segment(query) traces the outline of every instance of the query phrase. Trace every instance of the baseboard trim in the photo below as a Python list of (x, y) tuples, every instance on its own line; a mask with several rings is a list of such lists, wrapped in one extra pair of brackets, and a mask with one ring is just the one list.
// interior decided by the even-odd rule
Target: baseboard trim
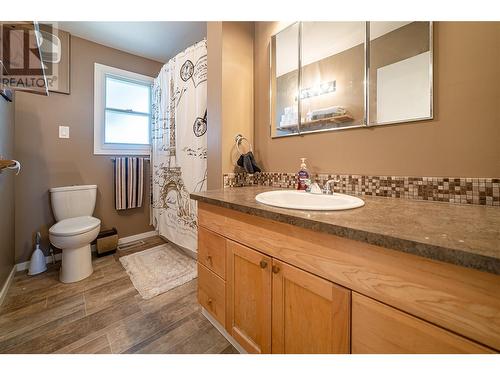
[(201, 311), (202, 313), (219, 332), (236, 348), (240, 354), (248, 354), (246, 350), (231, 336), (229, 334), (221, 324), (204, 308), (202, 306)]
[[(16, 264), (16, 270), (17, 272), (22, 271), (29, 269), (30, 261), (25, 261), (27, 262), (24, 262)], [(56, 261), (60, 261), (62, 258), (62, 253), (53, 254)], [(48, 264), (52, 262), (52, 255), (45, 257), (46, 264)]]
[(4, 283), (0, 292), (0, 306), (1, 306), (6, 296), (12, 282), (14, 278), (14, 276), (16, 272), (16, 265), (14, 265), (9, 275)]
[(150, 232), (146, 232), (130, 236), (119, 238), (118, 243), (119, 245), (134, 241), (135, 241), (151, 237), (156, 236), (158, 235), (158, 231), (148, 231)]

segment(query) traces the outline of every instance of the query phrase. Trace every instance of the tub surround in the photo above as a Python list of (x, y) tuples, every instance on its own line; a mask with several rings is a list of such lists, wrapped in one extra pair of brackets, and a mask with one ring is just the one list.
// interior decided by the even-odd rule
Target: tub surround
[(256, 194), (266, 191), (274, 190), (277, 188), (255, 187), (229, 188), (191, 194), (192, 198), (205, 203), (231, 209), (248, 214), (308, 229), (314, 230), (432, 259), (496, 274), (500, 274), (500, 210), (496, 207), (486, 207), (470, 205), (459, 205), (435, 202), (427, 202), (364, 196), (365, 206), (357, 209), (333, 212), (306, 211), (283, 209), (260, 204), (255, 199)]

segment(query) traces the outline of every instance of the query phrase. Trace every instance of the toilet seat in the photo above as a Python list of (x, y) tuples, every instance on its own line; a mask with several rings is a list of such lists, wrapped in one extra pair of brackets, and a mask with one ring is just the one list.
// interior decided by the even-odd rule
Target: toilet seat
[(81, 216), (83, 217), (78, 217), (66, 219), (60, 221), (53, 225), (49, 230), (49, 234), (54, 236), (65, 237), (75, 236), (81, 234), (91, 231), (100, 226), (101, 222), (99, 219), (91, 216)]

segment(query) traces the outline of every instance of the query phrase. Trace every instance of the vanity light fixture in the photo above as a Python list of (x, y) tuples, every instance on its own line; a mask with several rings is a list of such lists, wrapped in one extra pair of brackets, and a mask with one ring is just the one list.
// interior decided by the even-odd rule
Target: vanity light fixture
[(336, 91), (336, 81), (334, 80), (329, 82), (324, 82), (318, 85), (316, 85), (312, 87), (306, 88), (301, 90), (301, 99), (305, 99), (313, 97), (322, 95)]

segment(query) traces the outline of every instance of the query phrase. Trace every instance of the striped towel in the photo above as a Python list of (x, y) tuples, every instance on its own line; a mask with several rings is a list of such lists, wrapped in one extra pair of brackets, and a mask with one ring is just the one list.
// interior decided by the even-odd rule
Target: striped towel
[(114, 172), (115, 198), (115, 206), (117, 210), (121, 210), (142, 207), (143, 193), (144, 158), (136, 157), (117, 157), (115, 161)]

